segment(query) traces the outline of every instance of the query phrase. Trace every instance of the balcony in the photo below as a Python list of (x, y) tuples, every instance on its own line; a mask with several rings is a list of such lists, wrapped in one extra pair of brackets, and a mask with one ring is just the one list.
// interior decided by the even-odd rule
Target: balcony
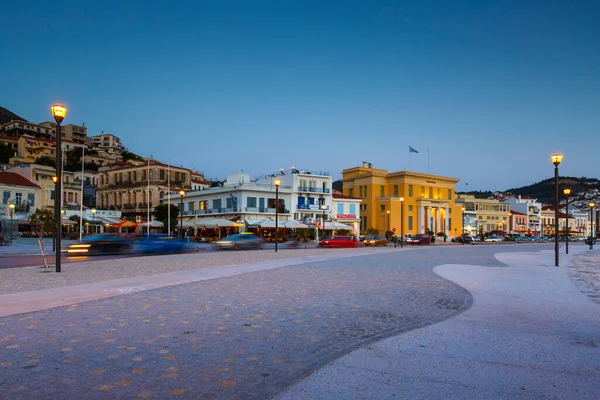
[(297, 189), (298, 192), (319, 193), (330, 193), (330, 189), (326, 188), (325, 189), (321, 188), (307, 187), (298, 186)]
[[(322, 212), (321, 205), (317, 204), (299, 204), (295, 207), (299, 210), (303, 210), (320, 211)], [(329, 210), (329, 206), (327, 206), (326, 211), (328, 211)]]

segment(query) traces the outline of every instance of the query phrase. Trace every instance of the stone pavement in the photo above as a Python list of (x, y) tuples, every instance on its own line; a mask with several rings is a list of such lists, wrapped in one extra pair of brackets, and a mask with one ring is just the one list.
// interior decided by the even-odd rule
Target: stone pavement
[[(0, 394), (7, 398), (270, 398), (296, 381), (300, 381), (280, 398), (421, 398), (558, 397), (589, 398), (598, 389), (598, 305), (580, 293), (567, 278), (564, 268), (551, 267), (553, 259), (550, 245), (450, 246), (398, 249), (323, 250), (271, 252), (229, 252), (121, 259), (64, 265), (70, 269), (61, 274), (39, 272), (39, 268), (17, 268), (0, 277), (2, 283), (18, 275), (21, 293), (4, 284), (0, 307), (20, 297), (22, 303), (42, 292), (66, 306), (0, 318)], [(572, 250), (588, 257), (584, 271), (593, 270), (600, 257), (580, 247)], [(82, 302), (80, 295), (90, 294), (101, 300)], [(77, 296), (59, 287), (74, 285)], [(567, 269), (577, 276), (579, 269), (574, 262)], [(494, 252), (511, 251), (497, 256), (508, 268), (493, 257)], [(108, 279), (116, 273), (127, 282)], [(111, 298), (101, 299), (112, 288)], [(300, 380), (317, 369), (307, 380)]]
[[(562, 256), (561, 267), (554, 267), (554, 251), (548, 250), (537, 253), (500, 253), (495, 256), (509, 267), (492, 269), (483, 267), (447, 264), (436, 267), (435, 272), (467, 289), (474, 297), (474, 306), (456, 317), (388, 339), (355, 351), (331, 363), (277, 396), (276, 400), (307, 399), (386, 399), (399, 398), (422, 399), (440, 398), (449, 399), (528, 398), (545, 399), (600, 399), (600, 307), (597, 303), (600, 279), (600, 251), (588, 251), (586, 246), (574, 246), (569, 257)], [(575, 278), (582, 294), (567, 276)]]

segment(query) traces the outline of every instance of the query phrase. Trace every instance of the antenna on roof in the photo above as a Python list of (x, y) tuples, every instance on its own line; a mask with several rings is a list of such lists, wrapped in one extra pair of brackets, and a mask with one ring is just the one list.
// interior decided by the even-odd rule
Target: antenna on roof
[(283, 168), (279, 168), (281, 169), (279, 170), (281, 174), (281, 175), (285, 175), (284, 169)]

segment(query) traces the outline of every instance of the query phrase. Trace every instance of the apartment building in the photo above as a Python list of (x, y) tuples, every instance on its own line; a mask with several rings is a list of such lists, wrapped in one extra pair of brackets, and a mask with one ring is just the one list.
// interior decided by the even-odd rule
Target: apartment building
[(519, 195), (518, 197), (510, 196), (504, 202), (509, 205), (512, 210), (518, 211), (527, 215), (527, 233), (536, 236), (541, 236), (542, 230), (542, 220), (541, 218), (542, 204), (534, 198), (530, 198)]
[(32, 212), (41, 207), (41, 188), (35, 183), (21, 175), (13, 172), (0, 172), (0, 191), (2, 194), (2, 201), (0, 204), (0, 216), (4, 219), (15, 219), (24, 218), (28, 213)]
[(148, 212), (152, 213), (153, 209), (167, 193), (177, 193), (181, 190), (188, 192), (191, 188), (192, 171), (186, 168), (167, 165), (152, 159), (148, 158), (141, 161), (137, 160), (130, 160), (124, 163), (99, 168), (99, 182), (96, 194), (97, 207), (106, 210), (120, 210), (125, 219), (134, 220), (139, 216), (141, 220), (146, 220)]
[(103, 133), (91, 137), (91, 144), (94, 148), (101, 149), (105, 151), (110, 154), (116, 154), (120, 155), (125, 149), (124, 145), (122, 143), (120, 138), (114, 135), (106, 133), (102, 132)]
[(417, 234), (430, 232), (443, 233), (449, 236), (461, 231), (461, 206), (455, 204), (455, 187), (459, 179), (409, 171), (388, 172), (387, 170), (373, 168), (371, 163), (365, 162), (360, 166), (342, 170), (343, 195), (359, 197), (362, 201), (360, 212), (361, 216), (360, 233), (366, 233), (367, 229), (375, 229), (382, 235), (389, 231)]
[(510, 228), (510, 205), (502, 202), (496, 199), (479, 199), (472, 195), (460, 195), (456, 202), (464, 203), (465, 213), (474, 213), (476, 217), (475, 221), (472, 221), (470, 225), (464, 229), (471, 234), (475, 234), (482, 235), (487, 232), (488, 233), (500, 231), (507, 232)]

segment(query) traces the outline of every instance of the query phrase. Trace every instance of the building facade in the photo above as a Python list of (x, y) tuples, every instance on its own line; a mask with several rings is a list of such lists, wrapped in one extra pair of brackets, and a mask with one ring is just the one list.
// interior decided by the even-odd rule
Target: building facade
[(542, 232), (542, 217), (541, 219), (542, 204), (537, 201), (537, 199), (519, 196), (517, 197), (510, 196), (505, 200), (505, 204), (509, 204), (511, 209), (523, 213), (527, 215), (527, 234), (537, 236), (541, 236)]
[(364, 162), (362, 166), (345, 169), (342, 173), (343, 195), (359, 197), (362, 201), (360, 232), (364, 234), (369, 230), (377, 230), (381, 236), (387, 231), (400, 232), (407, 234), (418, 234), (430, 232), (445, 234), (449, 236), (461, 230), (461, 206), (455, 203), (455, 185), (459, 180), (452, 178), (409, 171), (389, 172), (385, 170), (372, 168), (372, 164)]
[(97, 135), (91, 137), (91, 143), (92, 147), (103, 150), (110, 154), (120, 154), (126, 149), (122, 143), (120, 138), (114, 135), (102, 132), (101, 134)]
[(134, 221), (138, 217), (142, 220), (146, 220), (148, 213), (152, 213), (153, 209), (167, 193), (177, 193), (181, 190), (190, 191), (192, 171), (182, 167), (169, 166), (152, 159), (148, 158), (142, 161), (130, 160), (124, 163), (99, 168), (99, 182), (96, 194), (97, 207), (106, 210), (115, 210), (122, 211), (123, 218)]
[(461, 195), (457, 201), (464, 204), (465, 213), (474, 213), (476, 219), (464, 228), (471, 234), (477, 234), (482, 236), (486, 233), (490, 233), (507, 232), (510, 228), (510, 205), (502, 202), (496, 199), (479, 199), (472, 195)]
[(0, 193), (2, 193), (2, 200), (0, 204), (0, 216), (4, 219), (16, 219), (23, 218), (30, 213), (35, 212), (35, 210), (42, 207), (41, 200), (41, 188), (35, 183), (21, 175), (13, 172), (0, 172)]

